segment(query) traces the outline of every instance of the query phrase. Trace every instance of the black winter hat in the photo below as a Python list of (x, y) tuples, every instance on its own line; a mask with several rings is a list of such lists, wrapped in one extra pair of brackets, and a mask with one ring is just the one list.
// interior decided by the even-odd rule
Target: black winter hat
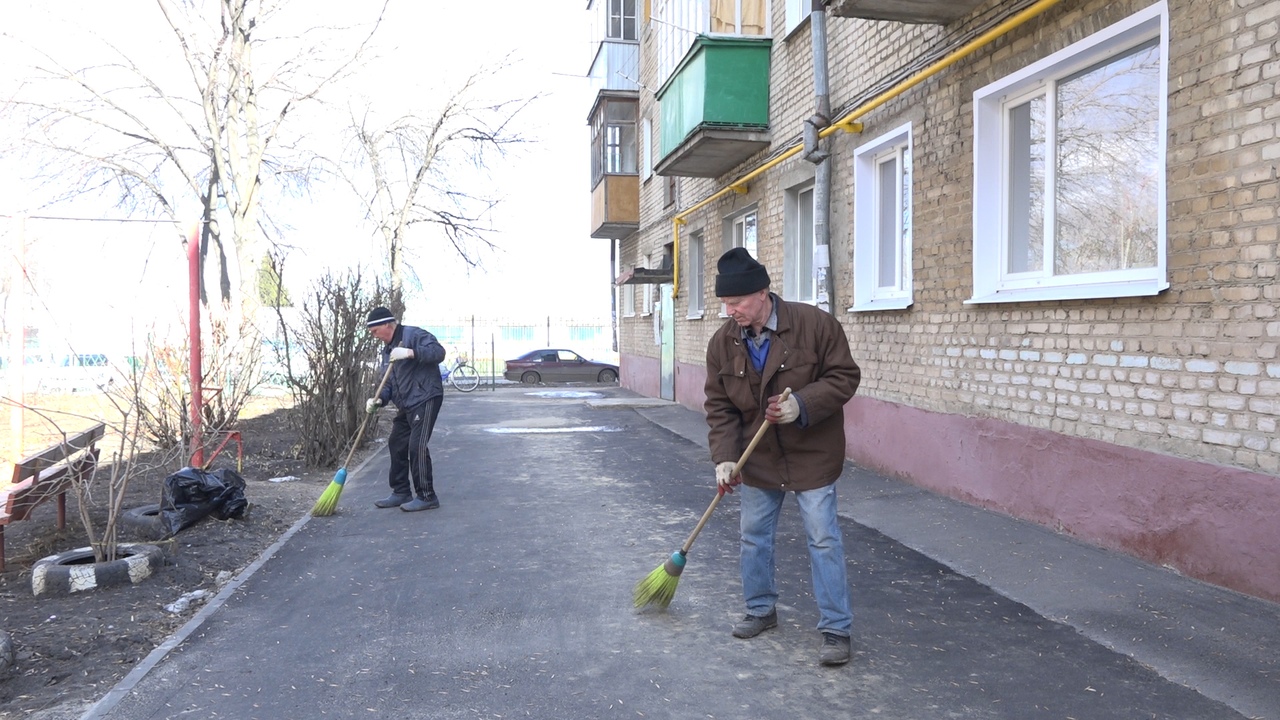
[(388, 308), (379, 306), (370, 311), (367, 320), (366, 327), (372, 327), (395, 321), (395, 317)]
[(731, 297), (748, 295), (769, 287), (770, 279), (766, 268), (752, 257), (745, 248), (735, 246), (718, 259), (718, 271), (715, 288), (717, 297)]

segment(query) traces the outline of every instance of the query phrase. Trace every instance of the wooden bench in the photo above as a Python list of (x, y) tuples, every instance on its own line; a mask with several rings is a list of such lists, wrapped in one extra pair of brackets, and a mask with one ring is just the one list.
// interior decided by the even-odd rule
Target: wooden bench
[(105, 435), (105, 423), (99, 423), (89, 429), (69, 437), (65, 441), (24, 459), (14, 465), (12, 484), (0, 488), (0, 573), (5, 570), (4, 530), (9, 523), (29, 518), (33, 510), (44, 501), (53, 498), (57, 499), (57, 523), (59, 530), (65, 526), (66, 510), (66, 492), (72, 482), (92, 470), (100, 454), (96, 444)]

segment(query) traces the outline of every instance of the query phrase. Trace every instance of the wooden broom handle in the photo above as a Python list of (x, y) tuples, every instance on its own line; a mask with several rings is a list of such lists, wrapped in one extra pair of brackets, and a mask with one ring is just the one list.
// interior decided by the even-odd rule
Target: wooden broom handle
[[(351, 447), (342, 467), (349, 465), (361, 439), (367, 423), (372, 413), (365, 413), (365, 417), (362, 421)], [(381, 392), (387, 381), (391, 372), (394, 363), (389, 361), (387, 368), (374, 394), (375, 398), (380, 396)]]
[[(685, 542), (681, 549), (682, 554), (687, 554), (696, 538), (710, 518), (713, 512), (725, 493), (718, 491), (696, 526)], [(746, 462), (764, 435), (767, 428), (774, 425), (766, 419), (761, 425), (734, 467), (731, 477), (740, 473)], [(785, 401), (792, 393), (789, 387), (784, 389), (780, 397), (779, 402)]]

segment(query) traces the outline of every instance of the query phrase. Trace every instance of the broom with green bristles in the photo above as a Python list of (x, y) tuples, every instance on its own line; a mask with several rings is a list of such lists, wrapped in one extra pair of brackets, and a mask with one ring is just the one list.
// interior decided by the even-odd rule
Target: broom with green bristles
[[(708, 521), (713, 512), (725, 493), (725, 488), (719, 487), (716, 495), (681, 548), (636, 585), (633, 591), (634, 607), (639, 608), (648, 605), (655, 605), (661, 608), (667, 608), (673, 598), (690, 549), (694, 541)], [(730, 477), (735, 477), (740, 473), (747, 460), (772, 423), (766, 420), (762, 424), (735, 465)], [(779, 402), (786, 401), (792, 390), (787, 387), (779, 397)]]
[[(343, 464), (337, 471), (334, 478), (315, 504), (311, 512), (313, 517), (333, 515), (347, 477), (347, 467), (360, 443), (365, 428), (372, 413), (366, 413)], [(390, 375), (393, 363), (388, 361), (387, 368), (375, 392), (373, 397), (379, 397)]]

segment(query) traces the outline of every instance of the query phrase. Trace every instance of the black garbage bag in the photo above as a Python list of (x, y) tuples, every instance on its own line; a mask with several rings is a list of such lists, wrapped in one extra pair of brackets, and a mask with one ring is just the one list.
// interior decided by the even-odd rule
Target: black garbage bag
[(245, 491), (246, 483), (238, 473), (228, 468), (207, 471), (187, 467), (165, 478), (159, 515), (167, 538), (211, 515), (220, 520), (240, 518), (247, 506)]

